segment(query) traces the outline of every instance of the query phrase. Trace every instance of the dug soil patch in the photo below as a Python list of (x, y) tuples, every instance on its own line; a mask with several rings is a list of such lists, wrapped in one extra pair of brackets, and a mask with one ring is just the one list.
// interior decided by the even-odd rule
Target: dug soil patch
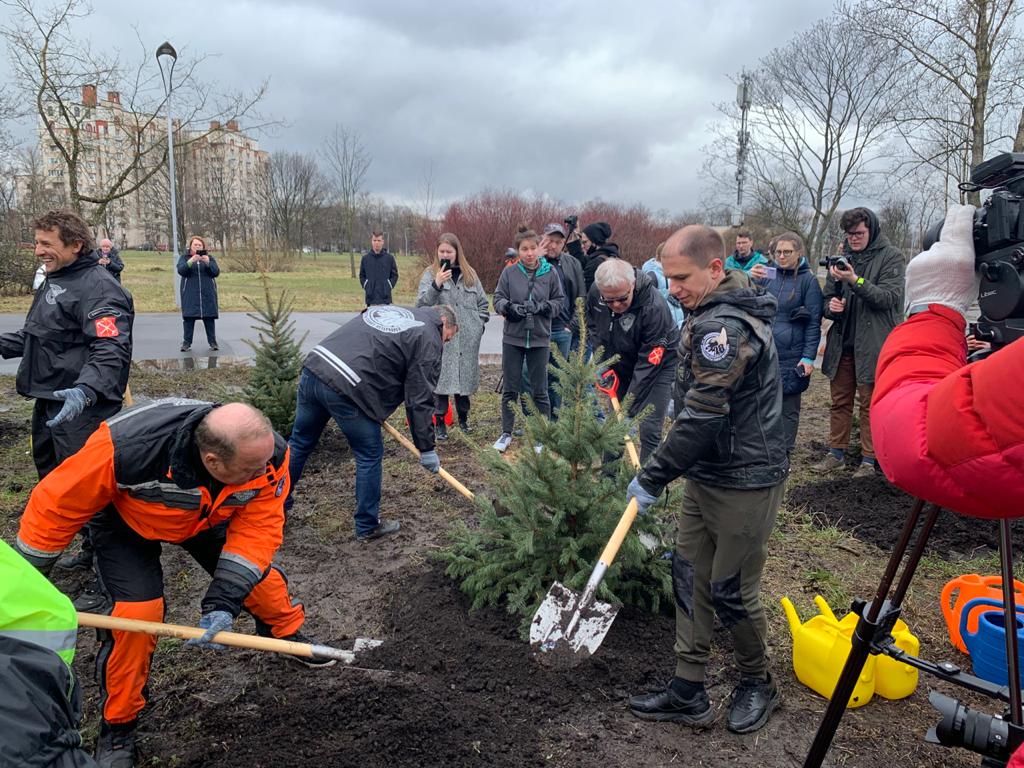
[[(856, 480), (846, 476), (789, 488), (787, 503), (790, 509), (804, 511), (819, 523), (832, 524), (886, 551), (892, 551), (913, 505), (913, 497), (889, 484), (882, 476)], [(998, 549), (998, 525), (996, 521), (974, 518), (942, 510), (930, 537), (927, 551), (945, 558), (952, 554), (978, 558)], [(1020, 552), (1024, 546), (1024, 531), (1019, 523), (1013, 523), (1015, 551)]]

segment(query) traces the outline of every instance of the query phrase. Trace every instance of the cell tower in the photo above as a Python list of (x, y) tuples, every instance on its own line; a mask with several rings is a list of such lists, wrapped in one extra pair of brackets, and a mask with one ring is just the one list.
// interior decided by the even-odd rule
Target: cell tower
[(737, 93), (736, 100), (741, 112), (740, 128), (738, 132), (737, 160), (735, 177), (737, 184), (737, 191), (736, 204), (732, 214), (732, 226), (737, 227), (741, 226), (743, 222), (743, 208), (744, 186), (746, 175), (746, 164), (749, 147), (750, 136), (747, 128), (748, 122), (748, 113), (752, 103), (752, 80), (750, 75), (744, 71), (737, 86)]

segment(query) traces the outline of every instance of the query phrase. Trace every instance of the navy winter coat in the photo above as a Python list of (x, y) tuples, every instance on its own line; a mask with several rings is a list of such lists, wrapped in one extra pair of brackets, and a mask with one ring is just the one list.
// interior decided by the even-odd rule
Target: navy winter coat
[(810, 376), (798, 376), (796, 366), (802, 358), (815, 361), (821, 336), (822, 293), (817, 278), (811, 271), (806, 258), (802, 258), (796, 270), (787, 270), (777, 266), (777, 278), (761, 281), (767, 292), (776, 297), (778, 304), (777, 312), (771, 328), (778, 354), (784, 396), (800, 393), (808, 389)]
[(191, 266), (187, 263), (190, 256), (186, 253), (179, 257), (177, 270), (182, 279), (180, 287), (182, 318), (218, 318), (218, 299), (215, 279), (220, 271), (216, 261), (211, 254), (208, 264), (194, 262)]

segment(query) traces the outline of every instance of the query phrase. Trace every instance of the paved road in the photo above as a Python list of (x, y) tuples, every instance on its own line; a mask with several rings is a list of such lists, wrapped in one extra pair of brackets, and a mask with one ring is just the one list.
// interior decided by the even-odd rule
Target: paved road
[[(254, 321), (245, 313), (225, 313), (217, 320), (217, 333), (220, 352), (208, 353), (202, 322), (197, 322), (192, 350), (186, 354), (179, 351), (182, 332), (181, 316), (176, 313), (147, 313), (136, 315), (134, 327), (133, 359), (137, 362), (150, 361), (161, 366), (186, 368), (215, 366), (217, 361), (230, 362), (250, 360), (254, 353), (245, 340), (256, 340)], [(292, 313), (297, 336), (307, 333), (302, 350), (307, 351), (339, 326), (355, 317), (357, 313)], [(481, 362), (487, 363), (500, 361), (502, 321), (500, 316), (493, 316), (486, 326), (480, 353)], [(0, 314), (0, 334), (15, 331), (23, 326), (24, 314)], [(19, 359), (0, 360), (0, 374), (13, 374), (19, 365)]]

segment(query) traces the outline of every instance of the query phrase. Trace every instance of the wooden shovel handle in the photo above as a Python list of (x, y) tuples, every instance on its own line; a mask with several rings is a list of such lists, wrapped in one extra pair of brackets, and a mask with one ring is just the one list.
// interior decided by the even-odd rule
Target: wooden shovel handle
[[(627, 433), (625, 440), (627, 452), (634, 467), (638, 471), (641, 467), (641, 463), (634, 443), (631, 437)], [(615, 394), (608, 393), (615, 413), (617, 418), (621, 418), (621, 410), (618, 398)]]
[[(442, 467), (437, 473), (456, 490), (471, 501), (475, 499), (475, 494), (455, 478)], [(385, 422), (383, 424), (386, 431), (395, 439), (417, 457), (421, 454), (418, 449), (403, 435), (389, 423)]]
[(615, 558), (620, 547), (629, 532), (638, 512), (638, 504), (634, 496), (629, 502), (612, 535), (598, 561), (606, 566), (610, 566)]
[[(185, 640), (202, 637), (205, 633), (204, 629), (190, 626), (147, 621), (82, 612), (77, 612), (79, 626), (144, 633), (159, 636), (173, 637)], [(213, 641), (228, 646), (289, 654), (297, 656), (311, 657), (315, 655), (313, 651), (314, 646), (310, 644), (232, 632), (222, 631), (214, 636)]]

